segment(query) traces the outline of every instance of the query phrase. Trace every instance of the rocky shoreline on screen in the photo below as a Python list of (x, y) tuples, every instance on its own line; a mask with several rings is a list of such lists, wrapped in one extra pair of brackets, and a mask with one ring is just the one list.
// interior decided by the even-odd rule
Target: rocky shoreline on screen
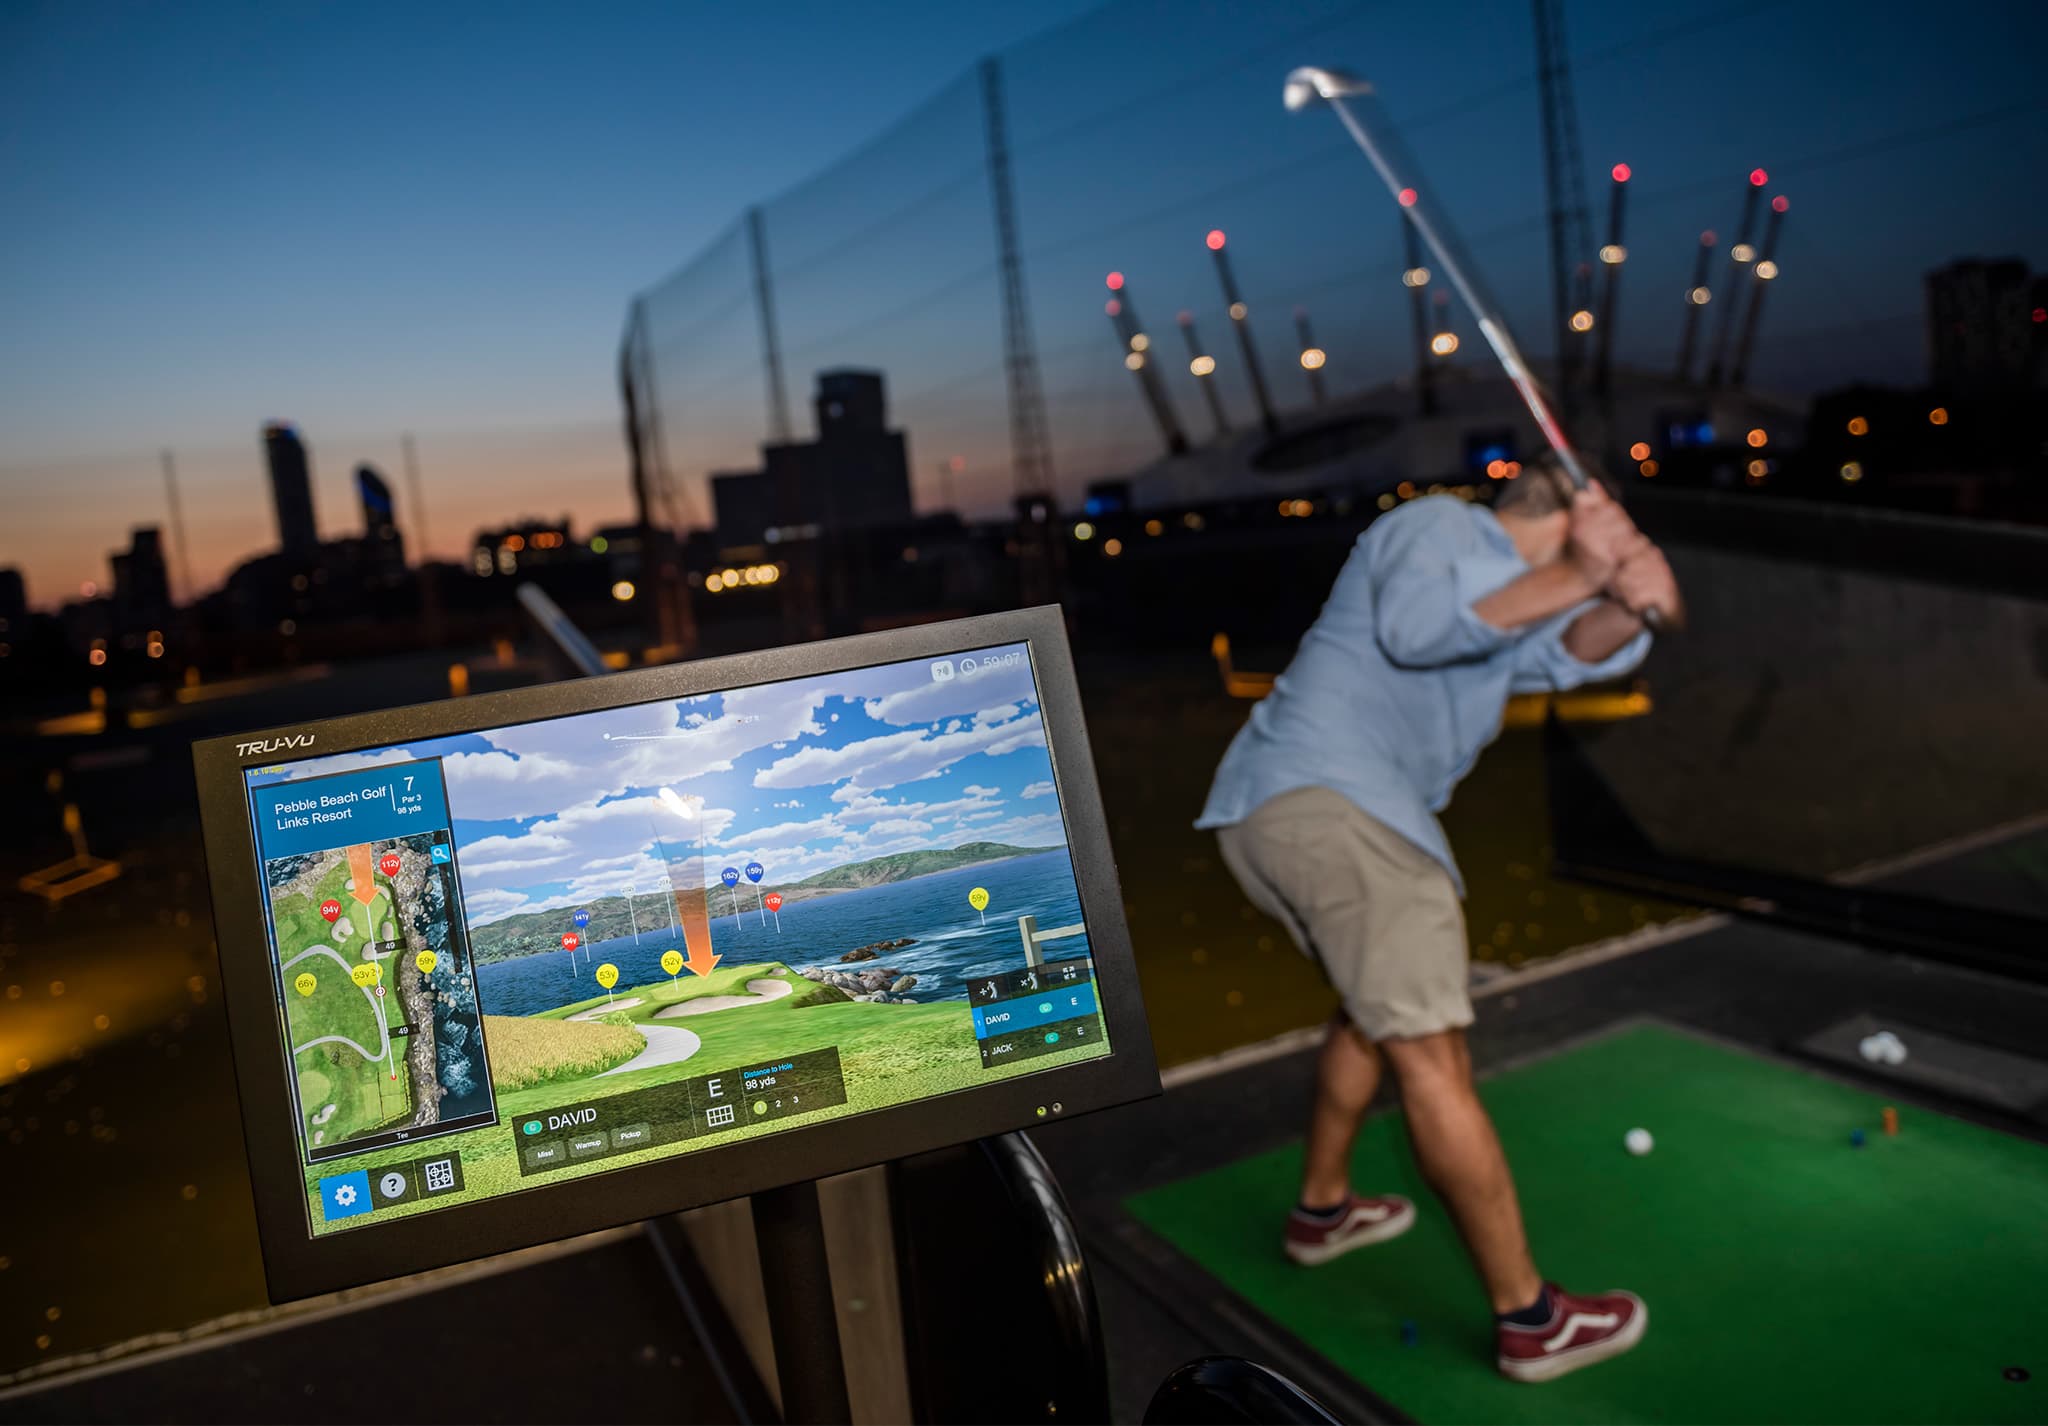
[(805, 978), (835, 987), (848, 994), (852, 999), (868, 1003), (916, 1003), (906, 993), (918, 984), (917, 976), (892, 967), (871, 966), (858, 971), (846, 971), (813, 966), (803, 968), (798, 972)]
[(915, 938), (903, 937), (890, 940), (879, 941), (850, 951), (839, 957), (840, 963), (849, 963), (876, 960), (883, 951), (899, 949), (915, 944)]

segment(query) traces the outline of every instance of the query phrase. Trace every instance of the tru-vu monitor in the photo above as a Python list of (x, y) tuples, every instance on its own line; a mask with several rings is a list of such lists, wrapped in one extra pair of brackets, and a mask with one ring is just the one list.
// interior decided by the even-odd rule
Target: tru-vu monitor
[(211, 739), (194, 749), (221, 959), (266, 1269), (274, 1298), (304, 1296), (811, 1179), (1148, 1095), (1159, 1086), (1070, 659), (1056, 609), (1005, 614)]

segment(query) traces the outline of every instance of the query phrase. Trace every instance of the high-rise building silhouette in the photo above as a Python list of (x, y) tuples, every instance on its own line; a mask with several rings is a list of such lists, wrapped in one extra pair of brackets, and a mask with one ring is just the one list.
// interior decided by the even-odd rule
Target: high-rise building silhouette
[(375, 578), (401, 577), (405, 568), (404, 545), (395, 520), (395, 503), (389, 484), (374, 467), (366, 463), (357, 466), (354, 479), (363, 518), (363, 559), (366, 575)]
[(765, 531), (778, 524), (776, 495), (760, 471), (712, 472), (709, 477), (717, 533), (721, 545), (732, 547), (761, 542)]
[(841, 369), (819, 372), (814, 402), (816, 441), (764, 447), (765, 475), (775, 494), (780, 523), (814, 523), (837, 530), (899, 524), (911, 519), (912, 504), (904, 433), (888, 430), (884, 377), (877, 371)]
[(880, 372), (844, 368), (819, 372), (810, 408), (817, 417), (817, 441), (789, 441), (762, 446), (762, 471), (726, 471), (712, 478), (720, 542), (727, 546), (759, 542), (765, 529), (843, 531), (908, 524), (911, 513), (909, 494), (909, 451), (900, 430), (889, 430), (889, 398)]
[(885, 384), (880, 372), (854, 369), (820, 371), (813, 403), (817, 434), (816, 441), (773, 443), (763, 446), (764, 470), (759, 473), (722, 473), (713, 482), (719, 538), (728, 545), (760, 540), (765, 526), (790, 529), (814, 526), (830, 532), (898, 525), (913, 519), (905, 433), (888, 429)]
[(20, 569), (13, 567), (0, 568), (0, 640), (11, 634), (18, 634), (25, 625), (27, 608), (25, 579)]
[(355, 473), (356, 486), (363, 517), (365, 538), (388, 539), (396, 536), (394, 501), (390, 486), (371, 465), (365, 463), (358, 466)]
[(270, 422), (263, 428), (263, 436), (282, 551), (289, 554), (310, 556), (317, 551), (318, 539), (310, 478), (308, 453), (296, 430), (286, 422)]
[(137, 631), (162, 627), (172, 610), (168, 569), (160, 529), (152, 526), (133, 529), (130, 550), (110, 555), (113, 584), (111, 595), (113, 623), (117, 632)]

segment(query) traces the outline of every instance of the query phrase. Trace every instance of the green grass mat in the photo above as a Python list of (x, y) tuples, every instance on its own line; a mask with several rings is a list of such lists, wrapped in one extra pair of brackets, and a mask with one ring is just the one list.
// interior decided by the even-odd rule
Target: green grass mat
[[(2039, 1422), (2048, 1419), (2048, 1148), (1945, 1117), (1904, 1109), (1899, 1137), (1881, 1134), (1882, 1098), (1658, 1026), (1632, 1027), (1491, 1079), (1482, 1086), (1515, 1170), (1540, 1270), (1576, 1291), (1629, 1287), (1648, 1300), (1649, 1332), (1636, 1352), (1548, 1384), (1520, 1386), (1494, 1374), (1490, 1316), (1444, 1209), (1421, 1185), (1397, 1114), (1367, 1123), (1353, 1163), (1360, 1192), (1399, 1191), (1416, 1198), (1421, 1219), (1405, 1238), (1306, 1269), (1280, 1255), (1281, 1225), (1298, 1189), (1299, 1146), (1268, 1153), (1129, 1198), (1128, 1211), (1250, 1303), (1380, 1396), (1423, 1422)], [(1656, 1135), (1656, 1151), (1640, 1159), (1624, 1152), (1623, 1133), (1639, 1124)], [(1402, 1320), (1418, 1324), (1417, 1345), (1401, 1345)], [(2011, 1366), (2027, 1367), (2033, 1380), (2007, 1381)]]

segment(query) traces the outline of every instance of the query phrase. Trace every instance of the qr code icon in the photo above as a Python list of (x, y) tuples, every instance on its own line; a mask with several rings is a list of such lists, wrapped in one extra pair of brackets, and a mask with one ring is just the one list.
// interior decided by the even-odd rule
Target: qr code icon
[(426, 1189), (429, 1193), (451, 1190), (455, 1185), (455, 1177), (451, 1160), (444, 1158), (424, 1163), (423, 1170)]

